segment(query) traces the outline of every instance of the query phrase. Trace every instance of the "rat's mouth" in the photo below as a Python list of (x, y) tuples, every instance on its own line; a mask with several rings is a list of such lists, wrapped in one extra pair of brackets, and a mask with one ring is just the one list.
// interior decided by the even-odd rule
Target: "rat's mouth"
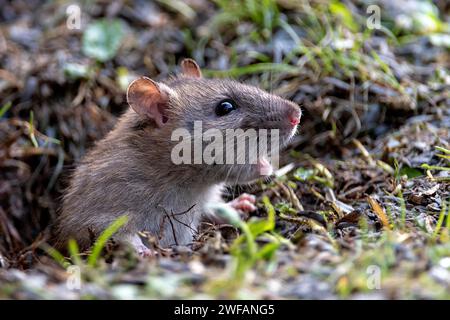
[(283, 147), (285, 147), (297, 133), (299, 129), (300, 125), (296, 125), (291, 129), (286, 132), (284, 137), (280, 140), (282, 140), (280, 144)]

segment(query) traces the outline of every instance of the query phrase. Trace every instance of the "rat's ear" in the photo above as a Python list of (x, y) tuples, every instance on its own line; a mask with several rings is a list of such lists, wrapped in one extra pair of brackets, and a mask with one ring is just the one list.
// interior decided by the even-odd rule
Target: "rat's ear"
[(140, 115), (154, 120), (159, 127), (162, 127), (167, 121), (166, 111), (169, 101), (168, 93), (165, 89), (167, 86), (161, 85), (146, 77), (141, 77), (130, 84), (127, 90), (127, 101), (134, 111)]
[(192, 59), (188, 59), (190, 58), (186, 59), (183, 59), (181, 63), (182, 71), (183, 74), (192, 77), (200, 78), (202, 77), (202, 73), (200, 68), (196, 62)]

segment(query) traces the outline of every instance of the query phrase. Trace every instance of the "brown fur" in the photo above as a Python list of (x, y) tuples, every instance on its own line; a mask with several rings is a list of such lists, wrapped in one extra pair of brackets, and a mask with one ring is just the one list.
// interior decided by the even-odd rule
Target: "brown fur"
[[(129, 217), (128, 223), (119, 231), (118, 238), (128, 240), (130, 236), (139, 231), (145, 230), (156, 236), (162, 236), (159, 243), (164, 247), (176, 244), (186, 245), (191, 242), (202, 215), (206, 213), (205, 204), (221, 201), (220, 191), (224, 183), (230, 184), (249, 181), (259, 177), (255, 165), (179, 165), (174, 165), (171, 161), (171, 150), (179, 142), (170, 140), (172, 130), (182, 127), (192, 130), (194, 120), (203, 120), (203, 129), (214, 128), (223, 129), (248, 128), (280, 128), (284, 140), (289, 139), (292, 129), (284, 123), (286, 115), (291, 112), (299, 112), (299, 107), (292, 103), (256, 88), (228, 80), (214, 80), (184, 76), (180, 76), (169, 80), (164, 84), (171, 89), (167, 111), (168, 122), (158, 127), (155, 122), (139, 115), (129, 108), (120, 119), (113, 130), (90, 150), (75, 171), (68, 189), (64, 196), (62, 210), (57, 220), (55, 231), (58, 247), (63, 247), (69, 238), (74, 238), (83, 249), (90, 245), (90, 230), (96, 236), (118, 217), (125, 214)], [(223, 98), (232, 98), (240, 108), (225, 116), (218, 118), (215, 114), (215, 107)], [(167, 214), (173, 214), (181, 221), (172, 221), (175, 226), (167, 222)], [(175, 215), (190, 209), (186, 214)]]

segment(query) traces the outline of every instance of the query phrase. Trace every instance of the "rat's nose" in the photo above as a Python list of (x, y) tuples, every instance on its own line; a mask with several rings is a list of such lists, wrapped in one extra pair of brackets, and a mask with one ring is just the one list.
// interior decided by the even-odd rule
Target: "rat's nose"
[(288, 113), (288, 118), (289, 124), (293, 127), (294, 127), (300, 123), (301, 113), (301, 111), (299, 107), (293, 103), (289, 103), (288, 106), (288, 110), (287, 115)]
[(295, 116), (291, 116), (289, 119), (291, 125), (294, 126), (298, 125), (300, 121), (300, 119), (299, 118)]

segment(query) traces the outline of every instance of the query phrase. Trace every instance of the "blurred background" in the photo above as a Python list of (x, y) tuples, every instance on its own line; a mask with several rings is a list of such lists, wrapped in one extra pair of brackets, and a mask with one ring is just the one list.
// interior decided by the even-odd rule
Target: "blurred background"
[[(233, 0), (82, 1), (8, 1), (0, 0), (0, 257), (4, 265), (26, 268), (34, 261), (34, 250), (45, 238), (45, 231), (57, 212), (60, 197), (70, 171), (90, 146), (112, 128), (117, 118), (126, 108), (125, 91), (130, 81), (143, 74), (159, 81), (178, 72), (180, 59), (187, 57), (195, 59), (203, 69), (205, 77), (230, 77), (258, 86), (299, 103), (304, 111), (300, 131), (288, 150), (293, 156), (297, 152), (321, 159), (344, 159), (351, 154), (356, 138), (369, 149), (378, 150), (386, 163), (393, 166), (393, 153), (400, 167), (414, 169), (424, 162), (435, 161), (431, 149), (434, 142), (448, 147), (450, 71), (450, 2), (443, 0), (428, 1), (346, 0)], [(397, 138), (384, 138), (409, 121), (430, 123), (445, 130), (430, 135), (438, 140), (425, 143), (423, 151), (411, 157), (411, 149), (395, 150)], [(405, 137), (413, 139), (413, 133), (408, 132)], [(387, 145), (391, 146), (387, 152), (381, 150)]]

